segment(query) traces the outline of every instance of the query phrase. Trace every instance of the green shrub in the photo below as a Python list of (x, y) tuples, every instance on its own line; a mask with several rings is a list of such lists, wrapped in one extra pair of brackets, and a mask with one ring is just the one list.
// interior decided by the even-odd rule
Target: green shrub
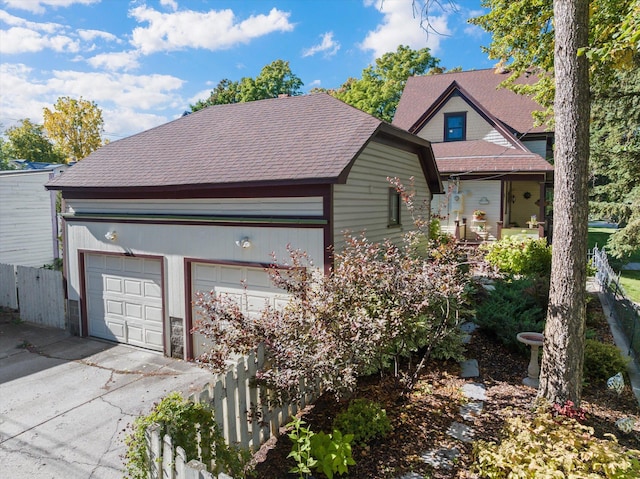
[(292, 449), (287, 457), (295, 459), (296, 465), (288, 471), (297, 475), (301, 479), (309, 477), (312, 468), (331, 479), (336, 473), (340, 475), (348, 472), (348, 466), (355, 465), (352, 455), (351, 443), (354, 439), (352, 434), (343, 434), (335, 429), (331, 435), (323, 432), (315, 433), (308, 427), (303, 427), (306, 423), (299, 418), (294, 418), (287, 426), (292, 429), (288, 435), (292, 443)]
[(589, 383), (605, 382), (610, 377), (619, 372), (625, 372), (628, 359), (623, 357), (619, 349), (614, 344), (606, 344), (593, 339), (586, 339), (585, 343), (584, 360), (584, 380)]
[(494, 479), (507, 478), (531, 479), (536, 478), (589, 478), (594, 477), (623, 478), (640, 477), (640, 464), (638, 457), (640, 451), (626, 450), (618, 444), (614, 436), (608, 435), (610, 440), (600, 439), (593, 436), (593, 429), (582, 425), (575, 420), (561, 416), (553, 417), (551, 413), (539, 413), (533, 420), (517, 417), (507, 419), (500, 443), (479, 441), (474, 446), (475, 470), (481, 477)]
[(391, 429), (391, 425), (385, 410), (381, 408), (380, 404), (364, 399), (355, 399), (350, 404), (346, 411), (339, 413), (334, 420), (333, 424), (333, 428), (342, 431), (346, 434), (353, 434), (354, 440), (357, 444), (365, 444), (377, 437), (384, 437)]
[(544, 292), (545, 286), (540, 284), (541, 280), (527, 279), (512, 279), (505, 281), (499, 281), (494, 284), (495, 289), (476, 307), (476, 323), (484, 329), (492, 333), (505, 345), (515, 350), (524, 350), (524, 345), (516, 340), (516, 334), (526, 331), (540, 332), (544, 330), (547, 297)]
[(311, 437), (311, 454), (317, 461), (315, 468), (317, 472), (322, 472), (329, 479), (333, 479), (334, 474), (342, 475), (348, 472), (348, 466), (356, 464), (352, 457), (352, 452), (351, 443), (353, 440), (353, 434), (347, 434), (343, 435), (340, 431), (334, 430), (332, 434), (326, 434), (323, 432), (316, 434)]
[(128, 477), (135, 479), (144, 479), (148, 478), (147, 451), (145, 433), (146, 429), (153, 424), (159, 424), (161, 437), (167, 434), (172, 437), (174, 446), (179, 446), (183, 448), (189, 461), (195, 459), (209, 465), (214, 460), (220, 472), (225, 472), (236, 478), (245, 476), (245, 467), (250, 458), (250, 453), (233, 446), (227, 445), (221, 432), (215, 422), (213, 410), (200, 403), (195, 403), (182, 397), (180, 393), (173, 392), (156, 404), (149, 414), (135, 419), (133, 425), (133, 430), (124, 441), (128, 447), (126, 454), (126, 468)]
[(551, 246), (547, 245), (546, 239), (542, 238), (540, 239), (520, 238), (517, 236), (509, 236), (492, 243), (487, 243), (481, 247), (487, 252), (485, 259), (491, 264), (496, 267), (502, 272), (506, 274), (517, 275), (538, 275), (549, 276), (551, 268)]

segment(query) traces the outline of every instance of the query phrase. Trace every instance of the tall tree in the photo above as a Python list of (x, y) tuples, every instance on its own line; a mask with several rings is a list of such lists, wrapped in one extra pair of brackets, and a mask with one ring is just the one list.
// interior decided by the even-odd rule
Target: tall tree
[(555, 97), (554, 101), (555, 133), (554, 236), (549, 302), (545, 331), (544, 358), (541, 369), (539, 395), (555, 404), (564, 404), (567, 400), (579, 405), (581, 396), (586, 310), (586, 266), (587, 244), (589, 128), (589, 80), (588, 61), (585, 55), (578, 56), (578, 50), (588, 45), (589, 22), (589, 0), (553, 0), (555, 46), (554, 53)]
[(6, 170), (10, 170), (14, 169), (12, 165), (8, 162), (12, 158), (8, 151), (8, 142), (4, 138), (0, 137), (0, 171)]
[(64, 155), (56, 149), (53, 144), (45, 135), (42, 125), (34, 124), (28, 119), (20, 120), (19, 125), (8, 128), (5, 133), (7, 140), (5, 147), (5, 151), (8, 156), (13, 159), (20, 159), (32, 162), (64, 163)]
[(292, 72), (288, 61), (276, 60), (263, 67), (259, 75), (255, 78), (245, 77), (238, 81), (232, 81), (228, 79), (221, 80), (207, 99), (201, 100), (190, 106), (192, 113), (211, 105), (227, 104), (273, 98), (283, 95), (297, 96), (301, 94), (302, 80)]
[(592, 82), (593, 98), (592, 102), (591, 143), (590, 211), (592, 215), (618, 222), (620, 226), (619, 230), (611, 236), (607, 245), (609, 253), (621, 258), (640, 248), (640, 54), (635, 61), (636, 69), (614, 72), (613, 78)]
[(43, 111), (44, 119), (44, 128), (48, 135), (65, 155), (69, 161), (78, 161), (89, 155), (103, 144), (102, 135), (104, 122), (102, 116), (102, 111), (95, 102), (84, 100), (81, 96), (78, 100), (70, 97), (59, 97), (53, 110), (45, 107)]
[(407, 46), (400, 45), (395, 52), (389, 52), (375, 60), (375, 64), (364, 69), (360, 79), (349, 78), (339, 89), (332, 92), (335, 97), (361, 110), (371, 114), (387, 122), (391, 122), (407, 80), (410, 76), (421, 75), (438, 66), (439, 60), (431, 56), (429, 48), (414, 50)]

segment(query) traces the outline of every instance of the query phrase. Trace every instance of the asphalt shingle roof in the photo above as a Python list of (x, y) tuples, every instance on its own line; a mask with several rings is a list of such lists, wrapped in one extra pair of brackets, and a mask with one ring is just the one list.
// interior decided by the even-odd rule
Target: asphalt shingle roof
[(438, 168), (441, 173), (460, 173), (467, 172), (471, 173), (502, 172), (510, 172), (553, 171), (553, 166), (540, 156), (527, 150), (502, 146), (482, 140), (436, 143), (432, 145)]
[[(410, 77), (407, 82), (393, 121), (394, 125), (404, 129), (409, 130), (414, 124), (454, 81), (503, 124), (521, 134), (542, 132), (549, 131), (544, 125), (535, 127), (531, 112), (542, 109), (538, 104), (526, 96), (517, 94), (505, 88), (500, 88), (499, 84), (508, 78), (511, 73), (499, 73), (492, 69), (479, 70)], [(518, 83), (534, 83), (536, 79), (533, 75), (527, 78), (523, 77), (518, 79)]]
[(184, 185), (224, 185), (260, 183), (302, 183), (314, 181), (335, 181), (377, 131), (381, 128), (403, 137), (405, 142), (414, 143), (421, 148), (428, 148), (428, 143), (323, 93), (304, 96), (280, 98), (252, 102), (210, 107), (124, 139), (113, 142), (95, 151), (48, 185), (52, 189), (77, 188), (121, 188)]

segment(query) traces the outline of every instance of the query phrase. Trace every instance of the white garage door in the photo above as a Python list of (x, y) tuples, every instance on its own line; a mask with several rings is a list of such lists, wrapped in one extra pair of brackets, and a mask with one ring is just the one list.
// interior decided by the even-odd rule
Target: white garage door
[[(267, 303), (276, 308), (281, 308), (288, 302), (288, 297), (285, 291), (274, 286), (263, 268), (205, 264), (193, 263), (192, 268), (192, 290), (194, 294), (199, 291), (204, 292), (214, 291), (218, 294), (226, 294), (235, 299), (237, 303), (241, 305), (242, 310), (250, 316), (259, 315)], [(194, 336), (194, 354), (197, 356), (204, 352), (205, 344), (204, 338), (199, 335)], [(198, 309), (194, 307), (193, 316), (194, 323), (199, 319)]]
[(163, 351), (163, 322), (161, 261), (153, 259), (90, 254), (86, 256), (85, 266), (86, 270), (87, 295), (88, 335), (159, 351)]

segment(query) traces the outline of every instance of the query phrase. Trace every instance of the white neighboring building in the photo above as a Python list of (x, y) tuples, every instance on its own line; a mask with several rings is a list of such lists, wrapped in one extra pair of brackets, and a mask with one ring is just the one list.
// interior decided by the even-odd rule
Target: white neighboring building
[(56, 210), (56, 192), (46, 190), (44, 184), (63, 172), (69, 165), (45, 165), (38, 169), (31, 169), (0, 171), (0, 264), (6, 264), (39, 267), (52, 263), (54, 259), (61, 256), (58, 241), (59, 231)]

